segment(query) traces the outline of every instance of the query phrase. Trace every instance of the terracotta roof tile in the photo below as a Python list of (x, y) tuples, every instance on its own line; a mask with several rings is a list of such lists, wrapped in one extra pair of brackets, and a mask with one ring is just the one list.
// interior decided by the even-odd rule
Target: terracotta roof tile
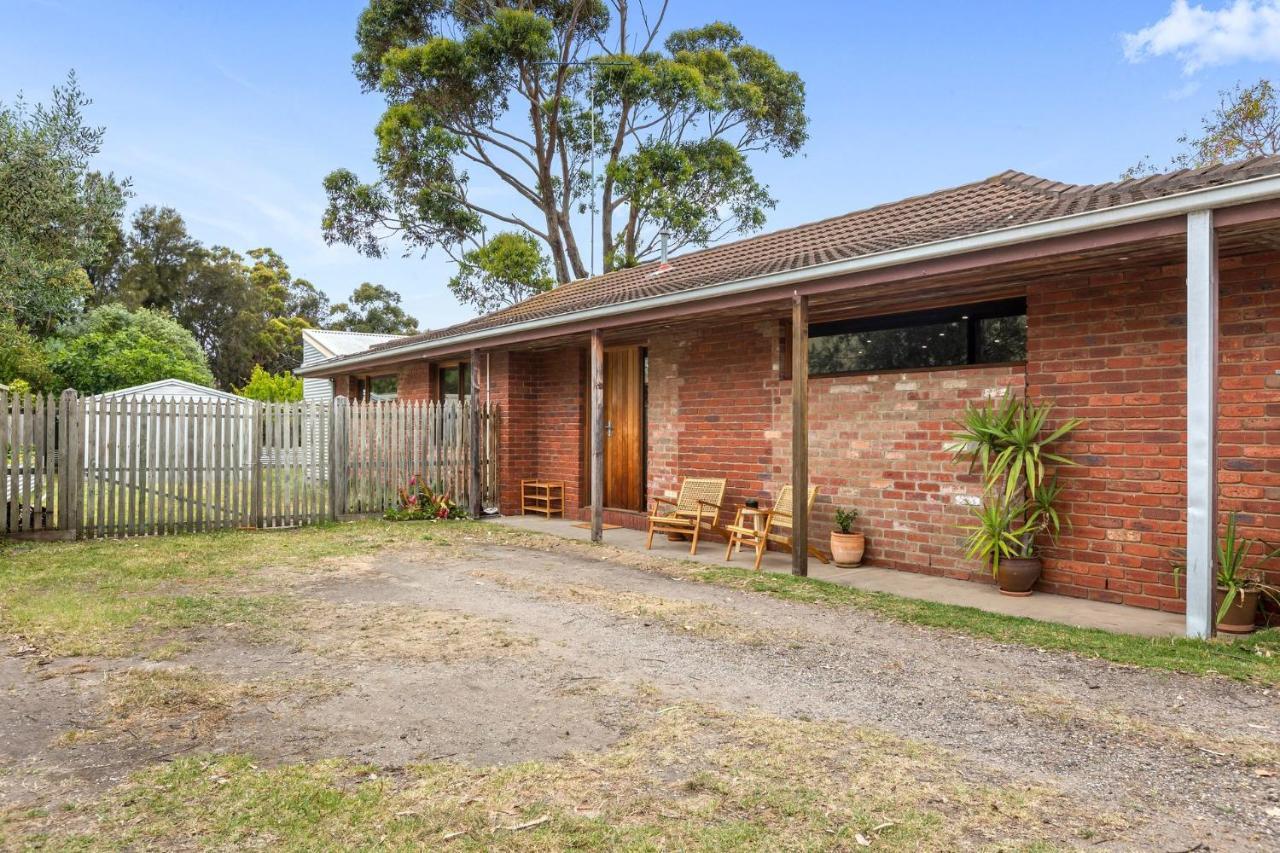
[(1067, 184), (1012, 170), (972, 183), (675, 256), (669, 259), (669, 268), (660, 272), (658, 261), (562, 285), (517, 304), (466, 322), (372, 347), (370, 351), (390, 349), (451, 336), (697, 288), (987, 232), (1280, 173), (1280, 155), (1235, 163), (1094, 185)]

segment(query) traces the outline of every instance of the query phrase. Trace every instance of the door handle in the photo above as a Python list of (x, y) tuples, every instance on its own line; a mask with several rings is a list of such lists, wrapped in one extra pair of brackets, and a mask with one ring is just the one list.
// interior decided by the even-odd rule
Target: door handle
[(606, 437), (612, 437), (614, 428), (612, 422), (608, 421), (606, 424)]

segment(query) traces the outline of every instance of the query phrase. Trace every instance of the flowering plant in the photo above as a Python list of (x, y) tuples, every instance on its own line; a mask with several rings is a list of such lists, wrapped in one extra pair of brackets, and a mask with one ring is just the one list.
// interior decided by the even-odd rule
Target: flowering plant
[(398, 491), (398, 507), (386, 509), (385, 517), (390, 520), (442, 520), (467, 518), (466, 513), (456, 502), (451, 499), (446, 491), (437, 491), (428, 486), (423, 478), (416, 475), (410, 478), (407, 487), (401, 487)]

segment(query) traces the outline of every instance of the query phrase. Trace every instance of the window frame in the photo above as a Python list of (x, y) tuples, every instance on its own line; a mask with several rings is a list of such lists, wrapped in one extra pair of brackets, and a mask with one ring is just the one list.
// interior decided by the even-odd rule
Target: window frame
[[(1026, 359), (1007, 361), (982, 361), (978, 359), (981, 321), (1005, 317), (1026, 316), (1026, 297), (1015, 297), (984, 302), (814, 323), (809, 324), (809, 340), (826, 336), (951, 323), (963, 320), (966, 324), (966, 359), (963, 363), (909, 367), (881, 367), (868, 369), (809, 373), (811, 377), (833, 377), (966, 369), (978, 367), (1026, 364)], [(789, 331), (785, 337), (784, 370), (783, 379), (790, 379), (789, 362), (792, 341)]]
[(470, 372), (472, 367), (470, 361), (460, 360), (440, 363), (436, 367), (438, 394), (441, 402), (454, 395), (446, 394), (445, 390), (444, 373), (455, 368), (458, 372), (458, 387), (457, 400), (462, 401), (468, 399), (471, 391)]

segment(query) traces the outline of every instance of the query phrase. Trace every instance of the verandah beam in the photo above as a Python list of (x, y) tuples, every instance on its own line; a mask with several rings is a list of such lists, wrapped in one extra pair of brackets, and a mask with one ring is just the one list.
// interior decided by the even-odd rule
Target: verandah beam
[(1186, 632), (1189, 637), (1209, 638), (1213, 635), (1215, 627), (1213, 600), (1216, 577), (1218, 337), (1218, 257), (1212, 210), (1202, 210), (1187, 215), (1187, 431)]
[(792, 518), (792, 575), (808, 576), (809, 520), (806, 510), (808, 490), (808, 377), (809, 373), (808, 350), (808, 317), (809, 313), (808, 296), (795, 293), (792, 300), (791, 366), (792, 386), (791, 391), (792, 401), (792, 492), (797, 510)]
[(603, 392), (604, 354), (602, 331), (597, 329), (592, 331), (590, 346), (590, 476), (591, 505), (590, 536), (592, 542), (602, 542), (604, 487), (604, 396)]

